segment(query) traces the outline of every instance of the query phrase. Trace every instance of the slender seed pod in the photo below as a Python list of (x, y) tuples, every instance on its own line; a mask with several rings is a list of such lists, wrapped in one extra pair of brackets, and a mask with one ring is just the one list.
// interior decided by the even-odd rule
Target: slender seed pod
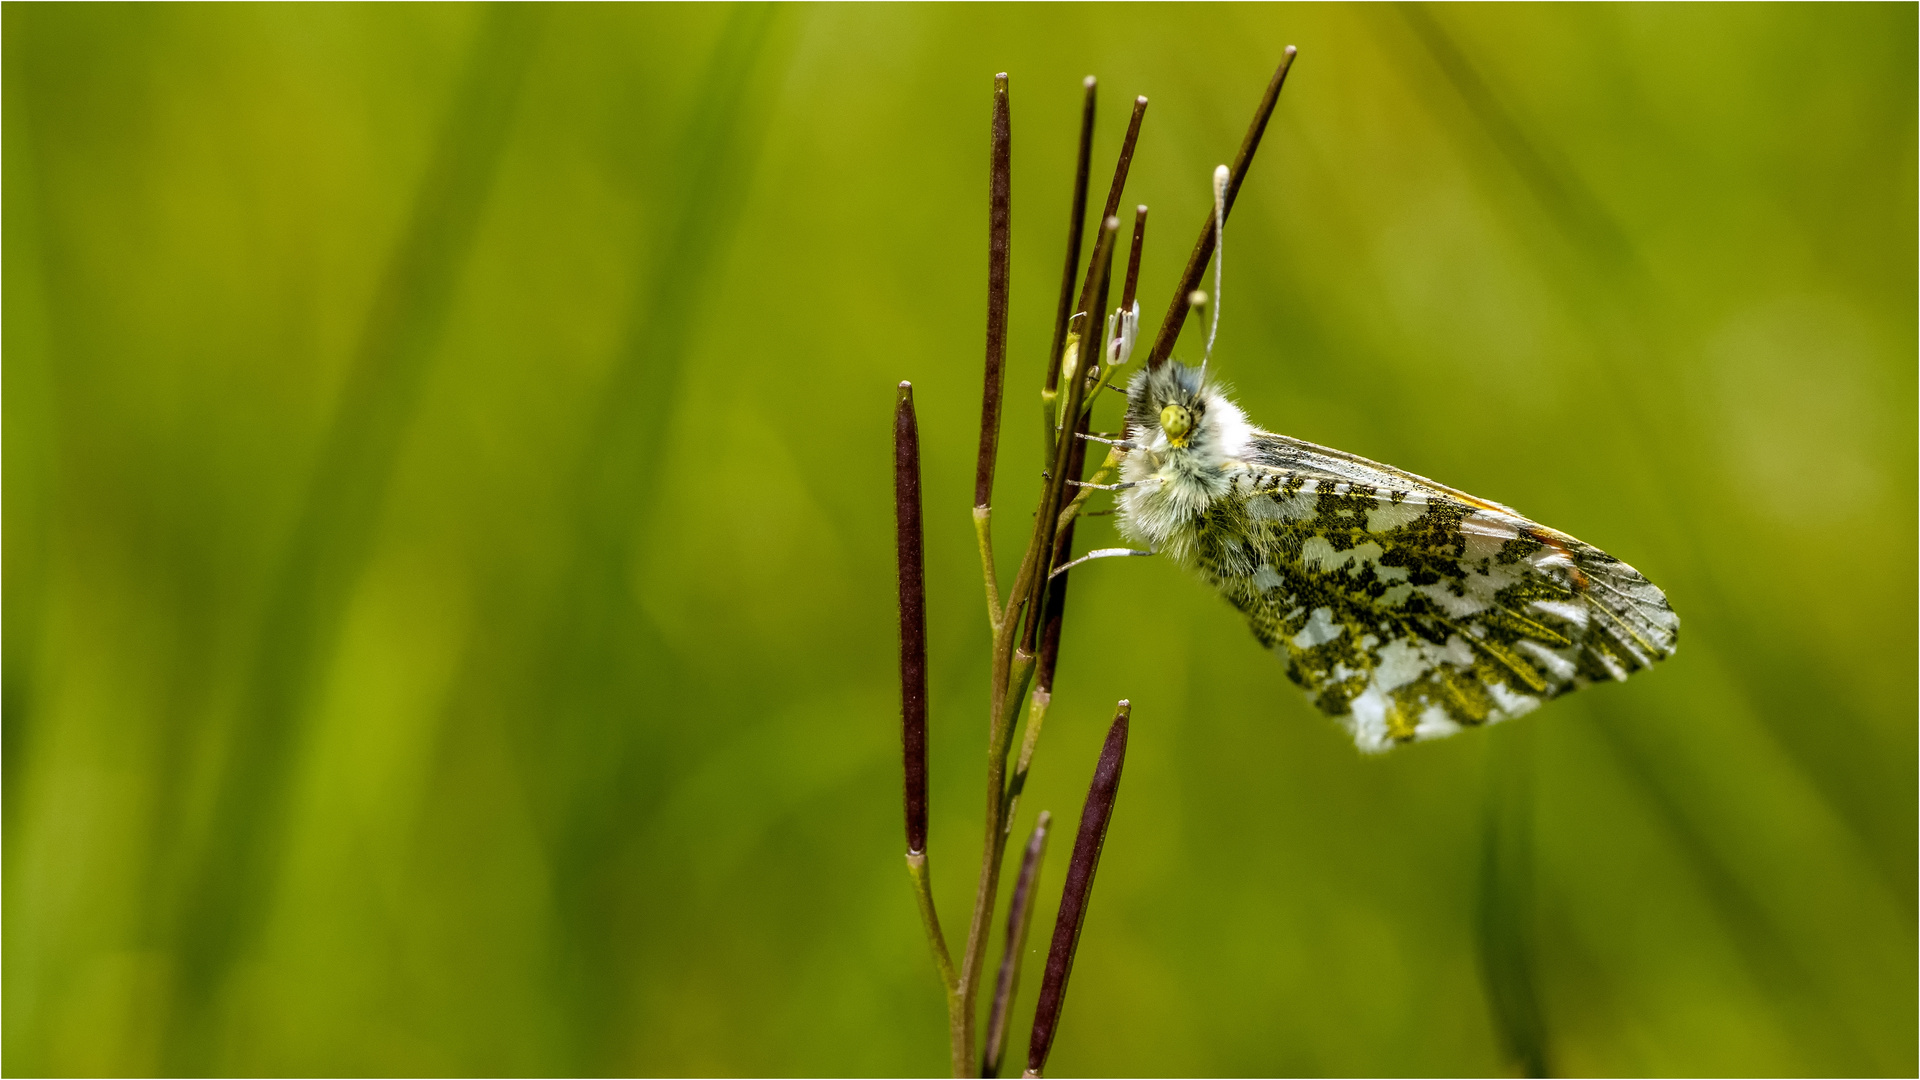
[(1121, 700), (1103, 747), (1084, 808), (1068, 870), (1035, 1014), (1025, 1077), (1041, 1076), (1056, 1033), (1066, 989), (1106, 835), (1115, 804), (1124, 761), (1130, 721), (1130, 702)]
[(927, 691), (926, 629), (921, 485), (918, 430), (910, 382), (899, 383), (894, 422), (896, 532), (897, 536), (901, 705), (906, 836), (909, 853), (924, 853), (927, 841), (927, 759), (926, 755)]
[(1056, 307), (1056, 318), (1048, 355), (1048, 366), (1045, 386), (1048, 391), (1056, 391), (1069, 322), (1074, 310), (1072, 306), (1079, 277), (1079, 262), (1083, 242), (1096, 102), (1097, 80), (1088, 75), (1084, 81), (1084, 96), (1064, 270)]
[[(1156, 338), (1148, 358), (1149, 368), (1157, 368), (1169, 358), (1189, 309), (1188, 297), (1201, 283), (1208, 262), (1212, 255), (1216, 236), (1216, 218), (1210, 205), (1207, 218)], [(1294, 46), (1289, 45), (1253, 117), (1233, 162), (1224, 198), (1223, 218), (1229, 214), (1265, 131), (1297, 52)]]
[(990, 138), (989, 229), (989, 262), (985, 370), (979, 447), (976, 467), (975, 508), (990, 507), (1001, 422), (1010, 280), (1011, 190), (1011, 140), (1008, 78), (1005, 72), (995, 76), (994, 106)]

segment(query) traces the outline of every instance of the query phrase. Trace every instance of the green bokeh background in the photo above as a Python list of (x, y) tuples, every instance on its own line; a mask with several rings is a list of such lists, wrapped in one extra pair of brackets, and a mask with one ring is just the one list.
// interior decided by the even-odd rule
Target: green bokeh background
[[(1913, 1073), (1916, 1068), (1916, 9), (1912, 6), (1359, 7), (75, 6), (5, 6), (4, 1069), (16, 1073), (938, 1073), (945, 1019), (901, 864), (887, 418), (898, 379), (916, 383), (925, 443), (933, 683), (933, 875), (948, 927), (962, 926), (978, 849), (987, 642), (969, 514), (984, 294), (986, 132), (992, 73), (1011, 71), (1015, 133), (1013, 350), (999, 493), (1005, 566), (1036, 487), (1036, 389), (1058, 271), (1081, 75), (1102, 77), (1096, 201), (1133, 93), (1153, 98), (1127, 198), (1154, 207), (1142, 287), (1151, 328), (1206, 209), (1208, 172), (1229, 155), (1283, 45), (1302, 51), (1234, 218), (1218, 364), (1255, 420), (1505, 501), (1629, 560), (1666, 589), (1685, 622), (1678, 657), (1629, 683), (1576, 694), (1515, 725), (1365, 759), (1305, 703), (1225, 606), (1171, 566), (1128, 560), (1078, 572), (1058, 696), (1024, 809), (1075, 817), (1114, 698), (1136, 702), (1131, 753), (1052, 1068), (1066, 1074), (1363, 1073)], [(1066, 843), (1043, 889), (1043, 943)]]

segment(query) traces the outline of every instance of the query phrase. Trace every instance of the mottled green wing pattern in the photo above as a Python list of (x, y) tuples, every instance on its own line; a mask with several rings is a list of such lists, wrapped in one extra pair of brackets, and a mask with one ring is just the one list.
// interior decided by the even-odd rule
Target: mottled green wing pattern
[(1662, 592), (1631, 567), (1565, 534), (1537, 525), (1512, 510), (1383, 465), (1282, 436), (1260, 433), (1233, 474), (1230, 493), (1214, 502), (1198, 525), (1189, 554), (1198, 569), (1245, 615), (1262, 644), (1285, 651), (1290, 676), (1322, 710), (1345, 723), (1362, 749), (1377, 750), (1527, 713), (1543, 701), (1593, 682), (1623, 679), (1673, 652), (1679, 623)]

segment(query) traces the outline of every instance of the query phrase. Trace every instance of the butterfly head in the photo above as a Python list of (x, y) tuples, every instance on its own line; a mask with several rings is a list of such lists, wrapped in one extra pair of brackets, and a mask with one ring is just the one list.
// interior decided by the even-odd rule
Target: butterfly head
[(1159, 416), (1161, 428), (1172, 447), (1185, 448), (1194, 425), (1193, 413), (1185, 404), (1171, 403), (1162, 408)]
[(1216, 465), (1232, 452), (1228, 445), (1247, 426), (1240, 410), (1215, 387), (1203, 381), (1200, 372), (1170, 360), (1157, 368), (1136, 372), (1128, 387), (1127, 427), (1129, 438), (1154, 459), (1182, 459), (1185, 463)]
[(1121, 499), (1122, 523), (1126, 533), (1162, 549), (1229, 489), (1231, 473), (1245, 449), (1252, 431), (1240, 409), (1216, 386), (1204, 380), (1199, 371), (1170, 360), (1156, 368), (1135, 373), (1128, 386), (1127, 437), (1132, 446), (1122, 465), (1123, 478), (1137, 485)]

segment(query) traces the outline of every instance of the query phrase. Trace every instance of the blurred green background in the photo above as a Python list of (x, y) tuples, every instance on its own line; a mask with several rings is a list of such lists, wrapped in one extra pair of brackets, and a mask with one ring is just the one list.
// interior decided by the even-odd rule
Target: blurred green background
[[(1914, 1073), (1916, 1066), (1916, 8), (1748, 6), (84, 6), (7, 4), (4, 13), (4, 1068), (11, 1073), (935, 1073), (945, 1068), (944, 1013), (901, 863), (888, 432), (894, 382), (914, 380), (924, 426), (933, 661), (934, 883), (957, 934), (977, 860), (987, 642), (969, 514), (984, 306), (986, 140), (992, 73), (1011, 71), (1015, 137), (1013, 346), (1000, 490), (1002, 561), (1011, 563), (1036, 482), (1035, 395), (1060, 259), (1081, 75), (1102, 77), (1096, 204), (1133, 94), (1153, 98), (1126, 202), (1153, 205), (1142, 302), (1152, 326), (1281, 47), (1302, 51), (1234, 219), (1218, 365), (1262, 425), (1378, 458), (1508, 503), (1628, 559), (1666, 589), (1685, 622), (1678, 657), (1627, 684), (1584, 691), (1516, 724), (1365, 760), (1302, 700), (1225, 604), (1155, 560), (1098, 564), (1078, 574), (1058, 697), (1023, 809), (1075, 818), (1114, 698), (1136, 702), (1131, 757), (1052, 1067), (1057, 1074)], [(1042, 946), (1067, 843), (1045, 878)]]

